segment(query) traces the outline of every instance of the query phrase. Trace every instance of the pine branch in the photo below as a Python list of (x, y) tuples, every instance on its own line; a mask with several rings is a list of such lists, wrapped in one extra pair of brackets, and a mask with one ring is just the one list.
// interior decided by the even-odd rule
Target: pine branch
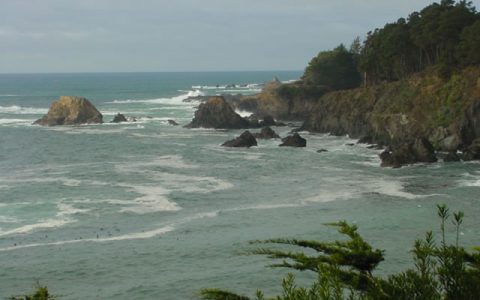
[(242, 296), (231, 292), (218, 289), (205, 289), (201, 290), (200, 295), (201, 299), (206, 300), (252, 300), (246, 296)]

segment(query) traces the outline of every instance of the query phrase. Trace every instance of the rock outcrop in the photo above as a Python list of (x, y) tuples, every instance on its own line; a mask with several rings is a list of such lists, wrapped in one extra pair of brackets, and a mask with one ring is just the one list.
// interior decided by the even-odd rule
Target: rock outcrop
[(52, 103), (48, 112), (48, 114), (33, 123), (35, 124), (47, 126), (68, 125), (90, 124), (101, 123), (103, 122), (102, 114), (98, 111), (92, 103), (86, 99), (81, 97), (67, 96), (61, 96), (58, 100)]
[(240, 129), (249, 127), (249, 122), (236, 113), (226, 101), (223, 97), (219, 96), (208, 98), (210, 99), (204, 103), (200, 104), (191, 123), (186, 126), (188, 128), (197, 128), (201, 127), (205, 128), (226, 129)]
[(380, 154), (381, 162), (381, 167), (389, 167), (398, 168), (404, 165), (412, 164), (421, 162), (428, 163), (436, 162), (437, 160), (434, 148), (428, 140), (424, 138), (418, 138), (414, 142), (402, 144), (397, 147), (391, 147)]
[(278, 145), (280, 146), (299, 147), (306, 147), (306, 139), (302, 138), (298, 133), (294, 133), (293, 135), (286, 137), (282, 139), (282, 144)]
[(238, 137), (232, 140), (226, 142), (221, 146), (228, 147), (244, 147), (249, 148), (253, 146), (257, 146), (257, 142), (255, 138), (249, 131), (245, 131)]
[(280, 138), (280, 136), (273, 130), (269, 127), (263, 127), (260, 132), (254, 134), (254, 137), (260, 139), (271, 139)]
[(115, 123), (128, 122), (127, 118), (122, 114), (121, 113), (117, 113), (114, 117), (112, 121), (112, 123)]

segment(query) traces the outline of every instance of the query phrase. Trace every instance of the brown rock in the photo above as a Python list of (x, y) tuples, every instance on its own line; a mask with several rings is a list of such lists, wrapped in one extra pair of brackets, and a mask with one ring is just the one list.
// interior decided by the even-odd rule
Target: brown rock
[(61, 96), (58, 100), (52, 103), (47, 115), (36, 121), (33, 123), (36, 124), (46, 126), (69, 125), (87, 124), (98, 123), (102, 123), (103, 119), (102, 115), (91, 102), (84, 98), (72, 96)]
[(225, 100), (222, 96), (210, 97), (207, 102), (201, 104), (195, 114), (194, 118), (191, 123), (186, 126), (188, 128), (197, 128), (201, 127), (205, 128), (226, 129), (234, 129), (249, 128), (249, 122), (236, 113)]

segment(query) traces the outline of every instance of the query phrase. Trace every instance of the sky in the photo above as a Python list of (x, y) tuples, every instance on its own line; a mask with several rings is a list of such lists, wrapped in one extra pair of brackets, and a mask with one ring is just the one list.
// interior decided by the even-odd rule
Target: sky
[[(124, 72), (205, 71), (303, 70), (309, 60), (320, 51), (333, 48), (341, 43), (349, 45), (356, 36), (364, 37), (367, 32), (431, 4), (431, 0), (111, 0), (0, 0), (0, 73), (100, 72)], [(480, 0), (475, 0), (473, 4), (479, 8)]]

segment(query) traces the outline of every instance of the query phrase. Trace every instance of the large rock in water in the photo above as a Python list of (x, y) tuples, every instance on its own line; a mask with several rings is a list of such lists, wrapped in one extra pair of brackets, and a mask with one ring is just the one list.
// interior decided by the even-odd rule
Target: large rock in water
[(209, 98), (207, 102), (200, 104), (191, 123), (186, 126), (188, 128), (197, 128), (201, 127), (205, 128), (226, 129), (240, 129), (249, 127), (249, 122), (236, 113), (221, 95)]
[(58, 100), (52, 103), (48, 112), (48, 114), (33, 123), (46, 126), (67, 125), (89, 124), (96, 123), (102, 123), (103, 119), (102, 115), (91, 102), (84, 98), (72, 96), (61, 96)]
[(411, 143), (406, 143), (392, 149), (388, 149), (381, 153), (380, 157), (382, 161), (381, 164), (382, 167), (389, 167), (398, 168), (404, 165), (412, 164), (420, 162), (430, 163), (438, 161), (435, 153), (434, 148), (428, 140), (424, 138), (420, 138)]
[(306, 147), (306, 139), (302, 138), (298, 133), (296, 133), (291, 136), (286, 137), (282, 139), (282, 144), (278, 145), (280, 146), (301, 147)]
[(263, 127), (260, 132), (254, 134), (255, 138), (264, 139), (269, 139), (280, 138), (280, 136), (274, 131), (269, 127)]
[(246, 147), (248, 148), (253, 146), (257, 146), (257, 142), (255, 138), (249, 131), (245, 131), (238, 137), (232, 140), (226, 142), (221, 146), (230, 147)]

